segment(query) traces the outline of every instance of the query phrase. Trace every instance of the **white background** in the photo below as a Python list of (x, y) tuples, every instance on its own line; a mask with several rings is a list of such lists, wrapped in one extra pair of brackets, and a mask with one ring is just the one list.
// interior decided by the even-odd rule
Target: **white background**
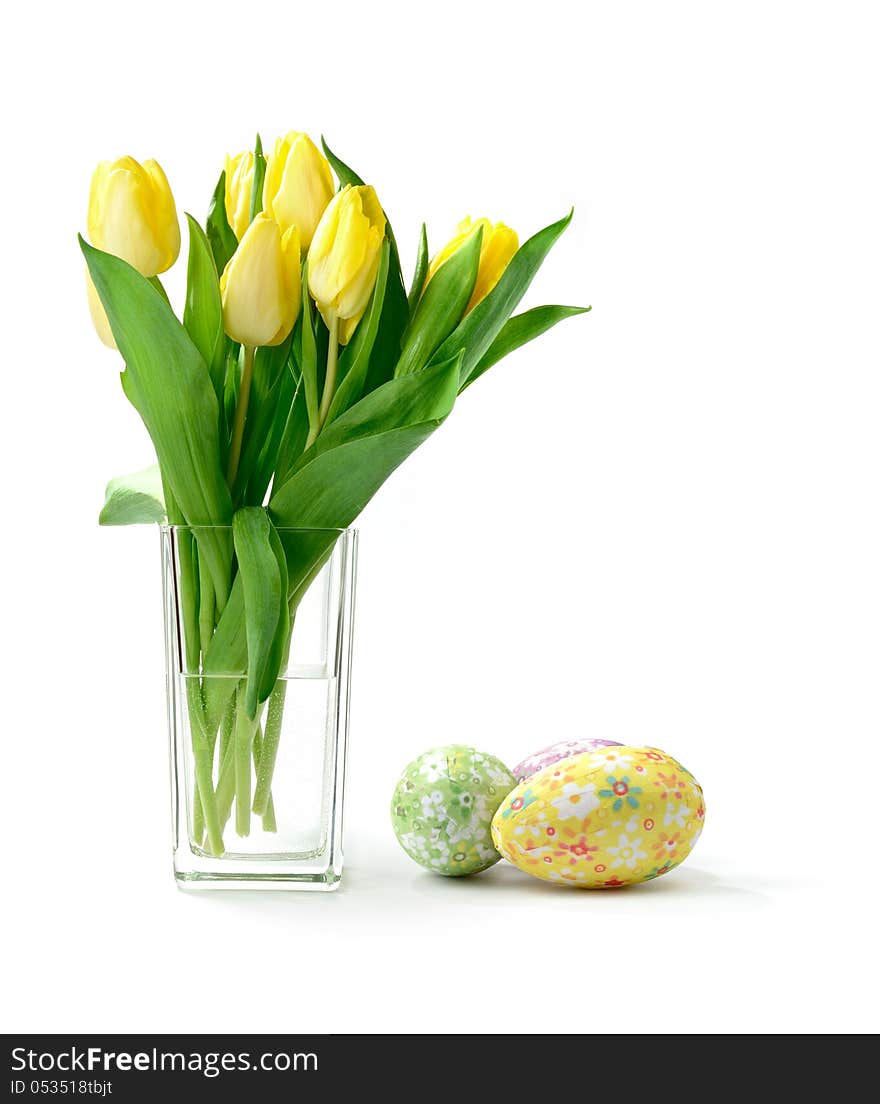
[[(878, 524), (878, 86), (876, 5), (852, 3), (438, 4), (20, 4), (5, 15), (2, 297), (3, 671), (3, 1029), (26, 1031), (838, 1032), (875, 1030), (880, 528)], [(158, 538), (150, 529), (100, 530), (95, 524), (106, 478), (151, 462), (150, 442), (117, 385), (118, 358), (98, 344), (87, 317), (76, 231), (82, 229), (93, 164), (124, 153), (161, 160), (182, 209), (203, 215), (224, 154), (249, 145), (258, 127), (267, 143), (290, 127), (320, 134), (377, 187), (410, 264), (423, 217), (437, 246), (465, 213), (503, 218), (526, 236), (576, 205), (575, 220), (542, 269), (527, 302), (592, 303), (593, 314), (564, 323), (471, 388), (447, 424), (390, 481), (363, 515), (344, 885), (336, 895), (182, 895), (171, 879)], [(398, 771), (437, 742), (468, 741), (511, 762), (553, 740), (579, 734), (658, 744), (687, 763), (707, 790), (707, 831), (684, 868), (641, 890), (590, 894), (556, 889), (501, 867), (459, 884), (434, 878), (413, 865), (392, 839), (387, 806)]]

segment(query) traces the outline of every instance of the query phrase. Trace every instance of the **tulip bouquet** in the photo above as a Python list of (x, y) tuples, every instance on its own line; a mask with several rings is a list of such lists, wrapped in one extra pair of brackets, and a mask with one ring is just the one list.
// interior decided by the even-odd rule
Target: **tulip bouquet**
[(185, 663), (193, 678), (188, 696), (194, 766), (192, 839), (209, 855), (221, 855), (233, 807), (235, 832), (246, 837), (254, 812), (273, 830), (272, 784), (284, 698), (283, 670), (299, 601), (332, 549), (336, 530), (349, 526), (384, 481), (448, 416), (458, 396), (503, 357), (563, 319), (589, 308), (548, 305), (512, 314), (542, 262), (571, 219), (569, 214), (520, 244), (514, 231), (500, 223), (464, 220), (453, 239), (431, 258), (423, 225), (412, 281), (406, 289), (394, 235), (375, 190), (323, 145), (323, 154), (305, 134), (289, 133), (265, 157), (262, 146), (228, 159), (213, 194), (204, 227), (188, 214), (187, 294), (178, 320), (158, 279), (178, 258), (180, 233), (173, 195), (160, 165), (126, 158), (98, 166), (92, 182), (88, 213), (89, 243), (82, 239), (91, 313), (100, 338), (123, 355), (122, 387), (152, 437), (158, 462), (154, 469), (110, 481), (101, 523), (163, 522), (188, 528), (180, 547)]

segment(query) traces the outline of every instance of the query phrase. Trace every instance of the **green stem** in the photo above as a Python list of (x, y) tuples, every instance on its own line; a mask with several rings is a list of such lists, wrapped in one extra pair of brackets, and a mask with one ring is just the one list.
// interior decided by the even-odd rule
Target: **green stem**
[[(219, 736), (219, 750), (217, 756), (217, 771), (218, 779), (215, 791), (215, 800), (218, 818), (222, 832), (229, 818), (234, 794), (234, 758), (232, 752), (232, 735), (234, 727), (235, 711), (234, 705), (235, 697), (234, 692), (223, 716)], [(198, 825), (198, 817), (202, 818), (200, 826), (201, 836), (194, 829), (195, 841), (199, 842), (204, 834), (204, 821), (197, 786), (195, 798), (197, 803), (194, 819)], [(216, 735), (212, 743), (216, 746)]]
[(235, 764), (234, 743), (231, 739), (222, 752), (216, 794), (218, 813), (221, 825), (224, 829), (230, 817), (235, 793)]
[(224, 851), (222, 832), (218, 815), (212, 783), (212, 763), (210, 753), (207, 749), (200, 749), (194, 752), (196, 778), (199, 790), (199, 794), (206, 823), (208, 848), (214, 856), (221, 856)]
[[(259, 815), (266, 816), (271, 800), (271, 789), (282, 725), (287, 683), (285, 678), (278, 678), (268, 700), (262, 754), (258, 770), (252, 810)], [(291, 602), (289, 607), (290, 627), (287, 640), (284, 646), (280, 668), (281, 674), (286, 674), (292, 642), (296, 613), (296, 604)]]
[(263, 831), (273, 833), (277, 832), (277, 824), (275, 815), (274, 802), (272, 796), (270, 795), (266, 813), (261, 817)]
[(280, 738), (286, 692), (286, 680), (280, 678), (276, 683), (270, 696), (267, 709), (264, 738), (262, 744), (262, 751), (257, 771), (257, 779), (252, 809), (256, 814), (266, 816), (271, 799), (271, 786)]
[(199, 685), (191, 681), (187, 688), (188, 707), (190, 722), (196, 784), (200, 806), (207, 830), (209, 850), (216, 856), (222, 855), (224, 849), (220, 822), (212, 783), (213, 763), (212, 748), (207, 738), (204, 726), (204, 714), (199, 701), (194, 700), (195, 694), (199, 693)]
[[(176, 535), (179, 564), (179, 581), (184, 635), (184, 655), (182, 659), (185, 674), (197, 674), (199, 667), (199, 623), (197, 606), (200, 587), (199, 570), (195, 540), (192, 532), (180, 527)], [(192, 807), (192, 842), (197, 846), (202, 847), (205, 830), (205, 818), (197, 779), (193, 779)], [(182, 524), (182, 517), (173, 499), (169, 488), (165, 491), (169, 514), (175, 524)], [(190, 712), (192, 726), (198, 723), (192, 719), (194, 710), (199, 710), (199, 703), (191, 701), (191, 695), (198, 690), (186, 679), (187, 702)], [(193, 726), (192, 736), (194, 741), (196, 731)]]
[(335, 312), (331, 317), (329, 329), (329, 336), (326, 371), (321, 405), (319, 411), (319, 422), (322, 428), (326, 418), (335, 392), (338, 358), (338, 341), (339, 319)]
[(277, 832), (277, 825), (275, 813), (274, 802), (272, 795), (270, 794), (266, 813), (261, 817), (263, 830), (266, 832)]
[[(198, 584), (198, 644), (202, 657), (206, 653), (214, 632), (215, 622), (215, 611), (214, 590), (205, 556), (199, 553), (197, 545), (193, 541), (193, 549), (197, 558)], [(196, 844), (202, 847), (205, 830), (205, 813), (197, 784), (194, 788), (193, 807), (193, 837)], [(213, 763), (216, 732), (207, 732), (210, 755)]]
[(244, 346), (244, 361), (235, 412), (233, 426), (227, 470), (227, 482), (230, 488), (234, 485), (238, 470), (241, 452), (243, 436), (249, 400), (255, 353), (255, 348), (251, 346)]
[(318, 415), (317, 424), (312, 426), (307, 439), (305, 449), (309, 448), (314, 442), (323, 427), (335, 393), (338, 359), (338, 340), (339, 320), (337, 315), (333, 313), (330, 319), (326, 370), (322, 397)]
[(226, 708), (221, 722), (220, 735), (220, 746), (219, 757), (221, 765), (225, 761), (234, 730), (236, 699), (236, 693), (234, 690)]
[(205, 819), (197, 781), (194, 781), (193, 790), (193, 817), (192, 842), (199, 848), (203, 847), (205, 830)]
[(243, 690), (238, 696), (236, 724), (234, 737), (236, 818), (236, 831), (239, 836), (244, 837), (249, 835), (250, 829), (251, 799), (251, 768), (252, 746), (256, 719), (249, 717), (245, 708)]
[[(277, 831), (277, 825), (275, 817), (274, 803), (270, 792), (266, 807), (266, 811), (262, 816), (262, 822), (263, 830), (269, 832), (273, 832)], [(261, 731), (261, 727), (258, 723), (254, 736), (253, 749), (254, 766), (256, 771), (259, 770), (264, 744), (263, 737)]]

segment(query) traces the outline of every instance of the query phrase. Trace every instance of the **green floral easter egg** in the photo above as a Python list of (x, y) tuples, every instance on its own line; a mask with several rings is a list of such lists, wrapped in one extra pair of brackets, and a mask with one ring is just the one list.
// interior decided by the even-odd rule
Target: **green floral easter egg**
[(450, 745), (427, 751), (407, 766), (396, 786), (391, 805), (392, 826), (398, 841), (413, 860), (430, 871), (446, 876), (463, 876), (487, 869), (501, 858), (491, 840), (491, 823), (496, 810), (516, 784), (514, 776), (498, 758), (464, 745)]

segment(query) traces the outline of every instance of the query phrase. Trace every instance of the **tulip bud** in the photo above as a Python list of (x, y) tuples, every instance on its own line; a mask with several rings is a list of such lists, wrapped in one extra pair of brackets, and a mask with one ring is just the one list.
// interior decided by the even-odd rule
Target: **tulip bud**
[(267, 213), (260, 213), (251, 223), (223, 272), (220, 282), (224, 329), (232, 339), (250, 347), (280, 344), (289, 334), (298, 315), (301, 303), (300, 242), (297, 227), (291, 227), (282, 235), (274, 220)]
[[(177, 258), (180, 247), (180, 233), (174, 199), (163, 170), (154, 160), (145, 161), (142, 165), (129, 156), (112, 161), (100, 162), (93, 175), (90, 190), (87, 223), (90, 240), (95, 247), (122, 258), (148, 278), (170, 269)], [(105, 311), (93, 283), (87, 273), (87, 287), (90, 312), (100, 339), (110, 348), (116, 347)]]
[(148, 160), (142, 165), (129, 156), (114, 161), (99, 163), (91, 182), (87, 224), (91, 245), (122, 258), (148, 278), (170, 269), (177, 258), (180, 248), (180, 231), (173, 197), (164, 173), (156, 161)]
[(326, 209), (315, 231), (308, 255), (308, 275), (309, 289), (328, 327), (335, 318), (339, 321), (339, 343), (347, 344), (366, 308), (374, 287), (385, 233), (386, 220), (373, 187), (348, 185), (335, 195)]
[(227, 156), (225, 168), (225, 209), (229, 225), (240, 242), (250, 224), (250, 215), (251, 197), (254, 173), (254, 151), (247, 150), (233, 157)]
[(270, 212), (283, 231), (295, 224), (299, 229), (303, 248), (309, 247), (319, 221), (334, 193), (334, 184), (329, 163), (307, 135), (292, 131), (282, 138), (276, 140), (272, 154), (268, 157), (263, 195), (263, 209)]
[(435, 255), (430, 264), (425, 285), (430, 281), (440, 267), (478, 228), (482, 227), (482, 240), (478, 272), (474, 289), (464, 314), (471, 310), (495, 287), (508, 264), (518, 249), (518, 238), (516, 232), (501, 222), (493, 224), (484, 218), (473, 221), (467, 216), (459, 225), (455, 236)]

